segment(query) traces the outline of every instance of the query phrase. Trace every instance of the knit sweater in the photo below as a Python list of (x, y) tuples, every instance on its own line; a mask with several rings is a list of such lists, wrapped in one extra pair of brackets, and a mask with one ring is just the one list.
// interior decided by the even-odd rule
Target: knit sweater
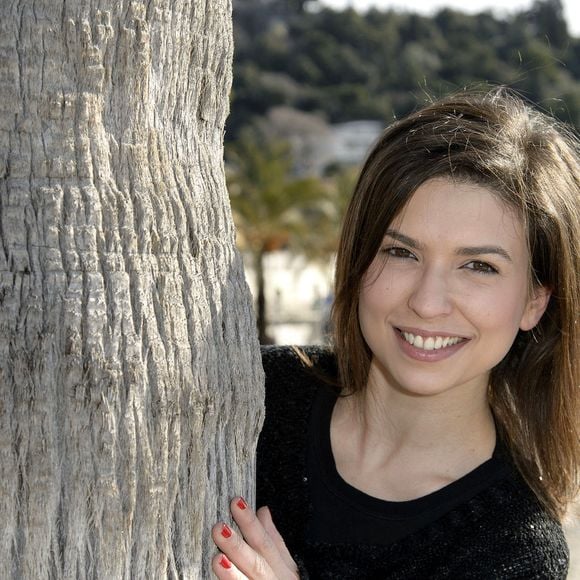
[(321, 375), (336, 376), (335, 361), (330, 352), (318, 347), (302, 349), (314, 364), (311, 369), (292, 347), (263, 347), (262, 355), (266, 378), (266, 419), (258, 444), (257, 469), (257, 506), (268, 505), (275, 523), (300, 569), (301, 578), (320, 579), (438, 579), (565, 579), (568, 567), (569, 553), (561, 526), (547, 514), (514, 467), (506, 477), (494, 482), (471, 498), (455, 506), (436, 520), (388, 545), (315, 543), (308, 540), (306, 530), (312, 509), (307, 472), (308, 431), (312, 404), (318, 390), (331, 388)]

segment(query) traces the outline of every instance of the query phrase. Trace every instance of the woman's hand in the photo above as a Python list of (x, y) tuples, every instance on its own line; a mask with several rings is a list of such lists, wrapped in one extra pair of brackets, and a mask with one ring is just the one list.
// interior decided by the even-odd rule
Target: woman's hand
[(230, 505), (232, 515), (242, 534), (235, 531), (225, 523), (218, 523), (212, 529), (212, 537), (221, 553), (215, 556), (212, 562), (212, 569), (220, 580), (241, 579), (260, 580), (295, 580), (299, 578), (298, 569), (273, 522), (268, 507), (262, 507), (255, 514), (242, 497), (233, 499)]

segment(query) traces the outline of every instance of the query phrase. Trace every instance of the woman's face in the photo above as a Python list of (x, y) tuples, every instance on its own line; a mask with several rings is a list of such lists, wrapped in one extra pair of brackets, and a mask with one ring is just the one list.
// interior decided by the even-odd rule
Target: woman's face
[(415, 395), (433, 395), (458, 389), (487, 389), (491, 369), (502, 360), (510, 348), (519, 329), (528, 330), (536, 326), (547, 305), (550, 293), (541, 287), (529, 292), (529, 259), (522, 222), (491, 190), (476, 184), (437, 177), (422, 184), (387, 231), (380, 250), (364, 278), (359, 301), (359, 316), (362, 333), (372, 352), (371, 377), (393, 389)]

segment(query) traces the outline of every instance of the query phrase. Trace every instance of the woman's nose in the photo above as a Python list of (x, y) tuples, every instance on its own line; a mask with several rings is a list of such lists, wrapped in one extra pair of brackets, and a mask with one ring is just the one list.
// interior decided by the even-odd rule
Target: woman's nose
[(447, 316), (452, 312), (453, 304), (449, 289), (449, 280), (447, 275), (441, 269), (434, 267), (424, 269), (411, 291), (408, 302), (409, 307), (420, 317), (427, 319)]

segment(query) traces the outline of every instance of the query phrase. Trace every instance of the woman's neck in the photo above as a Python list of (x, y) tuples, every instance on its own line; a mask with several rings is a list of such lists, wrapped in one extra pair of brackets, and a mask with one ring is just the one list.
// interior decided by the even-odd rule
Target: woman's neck
[(491, 457), (495, 446), (495, 426), (485, 392), (444, 393), (431, 397), (417, 397), (370, 383), (364, 393), (339, 399), (332, 416), (331, 437), (335, 461), (340, 474), (348, 483), (371, 495), (396, 501), (415, 498), (432, 492), (463, 476)]

